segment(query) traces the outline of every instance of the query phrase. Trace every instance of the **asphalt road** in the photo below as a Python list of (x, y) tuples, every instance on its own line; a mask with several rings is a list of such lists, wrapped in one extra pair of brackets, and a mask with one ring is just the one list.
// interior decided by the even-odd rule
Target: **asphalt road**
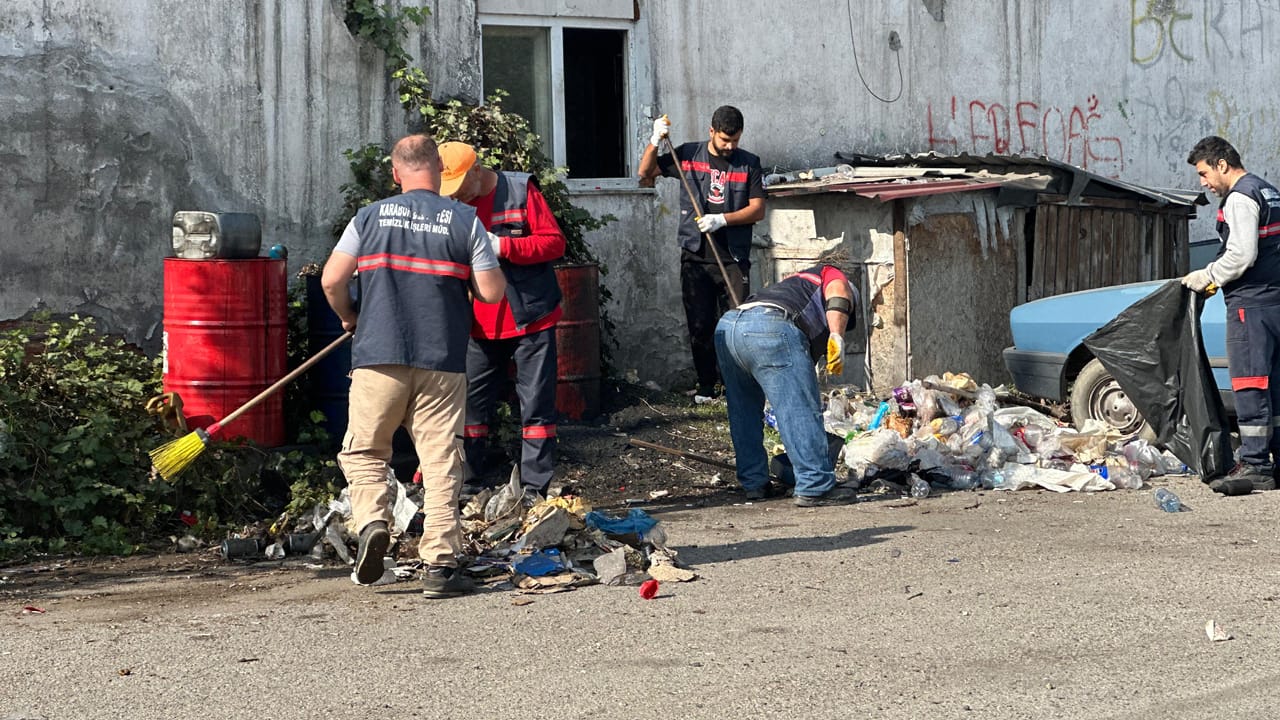
[[(798, 509), (784, 499), (749, 505), (653, 508), (682, 558), (702, 575), (692, 583), (664, 584), (658, 598), (645, 602), (632, 587), (590, 587), (558, 595), (521, 596), (507, 589), (446, 601), (425, 600), (412, 582), (374, 589), (353, 586), (342, 568), (310, 569), (297, 564), (209, 565), (170, 555), (167, 567), (141, 573), (108, 563), (70, 584), (12, 568), (0, 587), (0, 718), (215, 718), (259, 720), (305, 718), (1047, 718), (1272, 718), (1280, 666), (1280, 492), (1220, 499), (1191, 478), (1166, 480), (1193, 510), (1177, 514), (1161, 513), (1148, 490), (1058, 495), (1040, 491), (953, 493), (904, 507), (877, 501), (844, 508)], [(1210, 642), (1204, 629), (1212, 619), (1233, 639)], [(46, 609), (44, 614), (22, 614), (27, 604)]]

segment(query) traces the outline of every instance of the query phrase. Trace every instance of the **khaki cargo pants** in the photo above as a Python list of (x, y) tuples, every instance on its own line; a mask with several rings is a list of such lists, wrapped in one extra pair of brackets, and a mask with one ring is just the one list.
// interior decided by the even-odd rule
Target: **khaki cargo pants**
[(387, 481), (393, 434), (402, 424), (409, 430), (418, 456), (423, 480), (423, 532), (418, 554), (428, 565), (456, 566), (462, 543), (458, 503), (462, 476), (461, 443), (465, 412), (466, 374), (441, 372), (396, 365), (381, 365), (355, 369), (351, 376), (348, 428), (337, 461), (346, 478), (357, 532), (371, 522), (381, 520), (391, 525), (394, 497)]

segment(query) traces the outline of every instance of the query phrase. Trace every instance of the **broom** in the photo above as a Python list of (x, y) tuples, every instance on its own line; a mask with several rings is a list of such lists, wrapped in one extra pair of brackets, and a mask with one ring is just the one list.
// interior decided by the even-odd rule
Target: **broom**
[(163, 444), (149, 452), (154, 468), (166, 480), (171, 480), (188, 467), (204, 451), (211, 439), (224, 426), (235, 420), (269, 396), (294, 380), (334, 350), (351, 338), (353, 333), (348, 331), (283, 377), (222, 419), (203, 429), (198, 429), (176, 440)]

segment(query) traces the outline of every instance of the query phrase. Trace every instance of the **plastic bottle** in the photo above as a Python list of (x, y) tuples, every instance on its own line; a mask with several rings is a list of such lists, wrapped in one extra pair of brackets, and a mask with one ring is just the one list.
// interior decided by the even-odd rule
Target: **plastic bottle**
[(917, 475), (910, 475), (909, 493), (911, 497), (918, 499), (922, 499), (927, 497), (931, 494), (932, 490), (930, 483)]
[(942, 437), (946, 437), (956, 433), (960, 428), (960, 424), (955, 418), (949, 417), (943, 417), (941, 418), (935, 418), (931, 423), (934, 434)]
[(1002, 470), (990, 468), (981, 472), (979, 476), (979, 481), (982, 487), (987, 490), (1000, 489), (1004, 489), (1005, 481), (1005, 475)]
[(960, 469), (956, 471), (951, 475), (951, 479), (949, 485), (952, 489), (961, 490), (969, 490), (981, 484), (977, 473), (971, 470)]
[(879, 428), (889, 410), (889, 404), (886, 400), (885, 402), (881, 402), (876, 412), (868, 426), (868, 430), (874, 430)]
[(1181, 502), (1177, 495), (1166, 488), (1160, 488), (1155, 491), (1154, 496), (1157, 506), (1166, 512), (1180, 512), (1182, 508)]

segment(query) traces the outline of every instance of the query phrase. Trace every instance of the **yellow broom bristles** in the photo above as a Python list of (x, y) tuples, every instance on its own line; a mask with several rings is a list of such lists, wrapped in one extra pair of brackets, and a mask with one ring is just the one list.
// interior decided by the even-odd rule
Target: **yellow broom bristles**
[(206, 448), (207, 435), (198, 430), (153, 449), (149, 453), (156, 471), (166, 480), (170, 481), (189, 466)]

